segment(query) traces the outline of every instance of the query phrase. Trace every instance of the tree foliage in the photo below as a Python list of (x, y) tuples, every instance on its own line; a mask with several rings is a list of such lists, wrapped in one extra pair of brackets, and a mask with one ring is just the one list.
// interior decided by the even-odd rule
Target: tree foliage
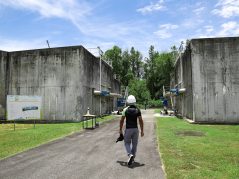
[(143, 104), (150, 99), (150, 94), (148, 88), (147, 90), (146, 81), (144, 80), (131, 80), (129, 84), (129, 94), (134, 95), (136, 97), (137, 101), (138, 102), (136, 103)]
[(144, 67), (145, 73), (145, 77), (147, 85), (148, 88), (150, 92), (151, 98), (155, 99), (162, 95), (163, 91), (162, 92), (163, 85), (165, 86), (169, 86), (170, 84), (170, 75), (173, 69), (174, 62), (173, 57), (173, 53), (171, 52), (164, 52), (160, 53), (156, 51), (155, 51), (153, 46), (152, 45), (149, 49), (149, 57), (146, 62)]
[(113, 46), (113, 48), (109, 50), (106, 51), (104, 55), (104, 58), (111, 60), (112, 65), (113, 69), (113, 73), (117, 75), (121, 75), (122, 67), (122, 52), (121, 48), (120, 48), (117, 46)]
[(134, 49), (134, 47), (131, 48), (130, 51), (126, 50), (122, 52), (122, 49), (117, 46), (114, 46), (113, 48), (106, 51), (103, 58), (111, 60), (114, 74), (118, 75), (120, 80), (124, 87), (129, 85), (129, 81), (133, 79), (140, 79), (141, 75), (142, 64), (143, 64), (142, 60), (142, 56), (140, 52)]
[(143, 59), (142, 54), (133, 47), (129, 50), (122, 51), (121, 47), (115, 46), (113, 48), (106, 51), (103, 57), (111, 60), (114, 74), (118, 75), (119, 78), (123, 87), (129, 86), (129, 93), (135, 96), (138, 102), (142, 104), (147, 100), (153, 99), (157, 99), (161, 96), (163, 92), (162, 90), (163, 86), (170, 86), (170, 75), (173, 69), (174, 60), (178, 54), (177, 48), (174, 45), (171, 49), (171, 52), (164, 52), (160, 53), (154, 49), (154, 45), (149, 47), (149, 56), (144, 62)]

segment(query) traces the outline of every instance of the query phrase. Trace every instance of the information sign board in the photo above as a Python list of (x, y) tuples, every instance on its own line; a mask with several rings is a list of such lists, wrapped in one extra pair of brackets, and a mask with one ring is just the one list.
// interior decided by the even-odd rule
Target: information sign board
[(24, 120), (35, 119), (33, 120), (40, 119), (41, 117), (41, 101), (42, 101), (40, 96), (30, 96), (12, 95), (8, 95), (7, 98), (7, 119), (10, 120)]

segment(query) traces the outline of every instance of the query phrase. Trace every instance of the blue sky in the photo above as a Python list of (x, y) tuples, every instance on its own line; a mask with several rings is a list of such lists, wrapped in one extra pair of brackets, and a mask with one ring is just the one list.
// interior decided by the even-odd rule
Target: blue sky
[[(186, 41), (186, 39), (210, 37), (239, 36), (239, 0), (135, 0), (39, 0), (0, 0), (0, 49), (8, 51), (23, 50), (39, 48), (47, 48), (46, 39), (50, 42), (50, 47), (55, 47), (77, 45), (82, 45), (86, 48), (90, 49), (99, 46), (104, 51), (110, 48), (114, 45), (117, 45), (123, 49), (129, 49), (132, 45), (146, 56), (150, 45), (154, 45), (156, 50), (161, 51), (169, 50), (172, 45), (179, 46), (181, 41)], [(95, 54), (94, 50), (90, 50)]]

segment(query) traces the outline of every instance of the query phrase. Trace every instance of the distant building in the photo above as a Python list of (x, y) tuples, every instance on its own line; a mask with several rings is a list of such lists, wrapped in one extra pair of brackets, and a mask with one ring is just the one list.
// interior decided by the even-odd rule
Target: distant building
[[(0, 51), (0, 118), (6, 119), (6, 95), (33, 95), (42, 97), (43, 119), (50, 120), (81, 120), (83, 115), (87, 113), (87, 109), (89, 106), (91, 114), (99, 115), (101, 110), (101, 114), (109, 113), (113, 110), (116, 110), (116, 103), (117, 99), (114, 96), (118, 94), (120, 93), (120, 83), (113, 76), (112, 68), (102, 60), (101, 71), (101, 90), (107, 93), (103, 96), (97, 95), (94, 91), (100, 91), (100, 59), (95, 57), (82, 46), (74, 46), (70, 47), (53, 48), (32, 50), (10, 52)], [(109, 94), (111, 93), (115, 94), (113, 96)]]
[(216, 38), (192, 39), (188, 44), (185, 51), (176, 61), (174, 73), (171, 80), (171, 88), (177, 88), (179, 89), (186, 88), (186, 92), (174, 97), (173, 98), (175, 107), (182, 116), (190, 119), (194, 122), (205, 123), (239, 123), (239, 37), (230, 37), (226, 38)]

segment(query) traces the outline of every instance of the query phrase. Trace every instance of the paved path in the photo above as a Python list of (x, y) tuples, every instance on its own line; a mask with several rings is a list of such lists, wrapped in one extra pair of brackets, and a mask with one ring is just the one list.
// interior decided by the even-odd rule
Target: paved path
[(164, 179), (164, 174), (161, 165), (160, 159), (157, 150), (157, 146), (155, 134), (155, 127), (154, 123), (153, 110), (143, 110), (142, 113), (145, 125), (145, 135), (143, 138), (139, 137), (139, 142), (137, 156), (135, 164), (131, 168), (127, 167), (127, 156), (122, 142), (115, 143), (115, 141), (118, 136), (119, 120), (115, 120), (111, 122), (106, 123), (99, 128), (94, 130), (90, 130), (72, 135), (41, 146), (0, 161), (0, 179), (10, 179), (14, 178), (21, 179), (33, 179), (37, 178), (44, 179), (52, 178), (73, 179), (122, 179), (133, 179), (153, 179), (157, 178)]

